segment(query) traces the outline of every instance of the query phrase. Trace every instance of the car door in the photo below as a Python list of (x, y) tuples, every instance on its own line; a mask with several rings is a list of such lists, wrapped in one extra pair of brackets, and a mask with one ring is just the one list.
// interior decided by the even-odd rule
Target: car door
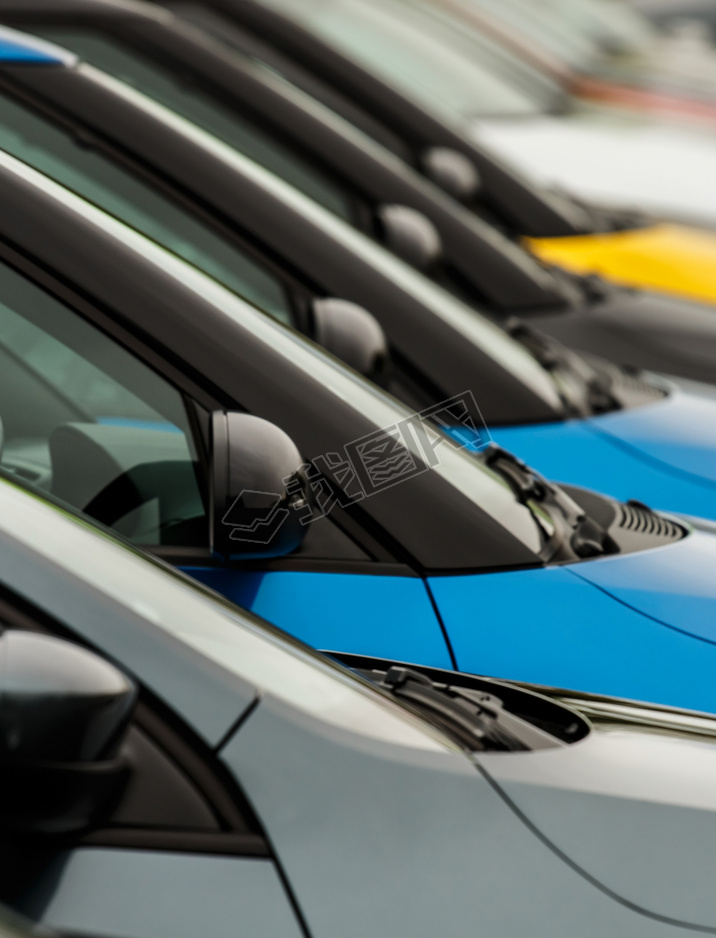
[[(452, 662), (426, 583), (353, 523), (336, 512), (313, 528), (298, 554), (265, 562), (221, 562), (212, 556), (209, 538), (208, 441), (204, 434), (209, 414), (220, 405), (178, 370), (132, 340), (134, 351), (102, 330), (117, 327), (85, 306), (83, 315), (51, 294), (51, 281), (43, 277), (45, 288), (6, 264), (0, 265), (0, 419), (5, 432), (0, 466), (109, 525), (128, 538), (158, 553), (239, 603), (317, 647), (348, 649), (356, 653), (418, 661), (445, 668)], [(141, 359), (151, 356), (153, 368)], [(87, 320), (90, 314), (103, 328)], [(171, 370), (172, 381), (161, 372)]]

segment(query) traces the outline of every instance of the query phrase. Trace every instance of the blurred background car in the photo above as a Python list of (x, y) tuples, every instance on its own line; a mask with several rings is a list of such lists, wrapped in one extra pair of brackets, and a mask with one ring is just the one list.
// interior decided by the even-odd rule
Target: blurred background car
[[(377, 121), (384, 143), (397, 136), (419, 166), (422, 150), (434, 145), (449, 146), (472, 157), (483, 177), (492, 204), (513, 209), (510, 221), (515, 226), (514, 201), (524, 199), (526, 180), (517, 191), (514, 172), (508, 184), (504, 167), (496, 168), (489, 155), (491, 149), (544, 184), (557, 184), (584, 198), (636, 207), (712, 225), (716, 214), (716, 196), (710, 187), (713, 146), (711, 134), (631, 113), (626, 118), (604, 109), (556, 116), (543, 94), (544, 80), (517, 83), (489, 68), (482, 52), (486, 40), (464, 23), (399, 0), (377, 5), (368, 0), (334, 0), (330, 3), (291, 4), (282, 0), (210, 0), (203, 4), (172, 1), (169, 5), (224, 40), (253, 53), (343, 113), (367, 112), (371, 121), (360, 124), (375, 135)], [(541, 189), (542, 212), (549, 208), (553, 226), (568, 215), (567, 198)], [(556, 228), (534, 217), (530, 234), (557, 236)], [(520, 62), (518, 73), (532, 67)]]
[[(6, 85), (0, 97), (0, 146), (186, 259), (265, 311), (319, 341), (417, 411), (470, 389), (497, 441), (538, 466), (550, 477), (688, 514), (716, 518), (715, 397), (712, 389), (692, 385), (687, 389), (573, 354), (538, 333), (530, 323), (553, 324), (587, 348), (629, 362), (711, 381), (716, 350), (716, 316), (712, 311), (654, 295), (590, 286), (575, 281), (541, 278), (488, 240), (487, 247), (502, 262), (502, 280), (516, 265), (525, 294), (528, 285), (548, 308), (525, 309), (526, 320), (509, 320), (510, 338), (481, 316), (394, 260), (367, 239), (218, 142), (90, 68), (72, 61), (59, 49), (54, 65), (5, 64)], [(165, 26), (120, 5), (119, 24), (148, 36), (164, 35)], [(434, 279), (462, 293), (436, 257), (431, 265)], [(345, 300), (362, 305), (370, 313), (347, 307)], [(193, 40), (177, 31), (186, 48)]]

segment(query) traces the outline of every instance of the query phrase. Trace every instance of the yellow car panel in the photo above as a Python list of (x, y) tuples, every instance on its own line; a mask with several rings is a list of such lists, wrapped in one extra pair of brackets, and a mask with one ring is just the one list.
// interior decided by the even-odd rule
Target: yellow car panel
[(666, 224), (604, 234), (546, 239), (527, 239), (526, 244), (542, 260), (581, 274), (596, 273), (621, 284), (673, 294), (710, 303), (716, 303), (716, 232)]

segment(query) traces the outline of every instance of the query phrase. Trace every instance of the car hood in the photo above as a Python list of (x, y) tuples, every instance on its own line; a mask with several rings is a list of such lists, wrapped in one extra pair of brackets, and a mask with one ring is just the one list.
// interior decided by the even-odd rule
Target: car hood
[(612, 202), (711, 224), (716, 223), (716, 186), (712, 169), (716, 158), (716, 140), (706, 131), (619, 117), (606, 111), (560, 118), (544, 116), (526, 119), (477, 119), (470, 129), (475, 138), (521, 169), (547, 184), (556, 184), (588, 199)]
[[(713, 853), (716, 840), (716, 720), (694, 716), (679, 727), (644, 707), (635, 723), (621, 720), (620, 708), (607, 706), (593, 733), (581, 742), (563, 749), (512, 755), (501, 759), (492, 754), (481, 754), (476, 759), (511, 806), (558, 853), (586, 877), (616, 899), (660, 920), (707, 929), (716, 928), (716, 892), (713, 888)], [(616, 708), (617, 718), (611, 721), (607, 712)]]
[[(368, 735), (334, 731), (317, 713), (300, 716), (267, 693), (220, 751), (220, 756), (259, 815), (287, 881), (298, 901), (309, 932), (316, 938), (359, 938), (377, 932), (425, 937), (437, 934), (461, 934), (467, 923), (491, 938), (509, 938), (528, 934), (533, 938), (570, 938), (584, 933), (584, 921), (589, 921), (589, 938), (673, 938), (688, 931), (658, 922), (611, 896), (568, 863), (513, 807), (484, 770), (495, 765), (489, 758), (481, 765), (459, 753), (418, 751), (413, 747), (388, 747)], [(518, 754), (500, 753), (501, 758), (514, 761), (529, 776), (529, 761)], [(710, 881), (707, 896), (695, 898), (705, 906), (713, 901)], [(703, 869), (709, 869), (703, 849), (699, 856)], [(541, 775), (535, 774), (532, 786), (539, 791)], [(553, 785), (556, 798), (568, 787)], [(565, 756), (577, 751), (579, 744), (565, 748)], [(709, 807), (716, 808), (716, 785), (714, 791)], [(696, 855), (701, 840), (690, 846)], [(621, 776), (611, 784), (618, 791)], [(690, 799), (698, 804), (698, 791)]]
[(638, 499), (653, 508), (716, 519), (716, 388), (692, 383), (687, 391), (671, 383), (672, 390), (668, 397), (640, 407), (591, 418), (549, 424), (497, 427), (491, 431), (495, 442), (518, 455), (543, 475), (557, 482), (589, 488), (621, 500)]
[(626, 286), (644, 288), (686, 297), (697, 301), (716, 303), (716, 233), (674, 224), (658, 224), (626, 230), (568, 237), (533, 239), (527, 240), (527, 246), (543, 260), (583, 275), (598, 274)]
[(673, 387), (667, 396), (655, 402), (589, 419), (590, 426), (600, 433), (667, 469), (716, 485), (716, 400), (710, 388), (704, 393)]
[(662, 547), (625, 555), (614, 555), (583, 563), (570, 568), (574, 574), (630, 608), (664, 625), (712, 644), (716, 644), (716, 538), (705, 531), (696, 530), (681, 540)]

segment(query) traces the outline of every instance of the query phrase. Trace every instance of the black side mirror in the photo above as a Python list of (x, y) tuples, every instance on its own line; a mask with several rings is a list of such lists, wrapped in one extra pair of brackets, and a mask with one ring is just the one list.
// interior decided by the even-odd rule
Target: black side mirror
[(387, 339), (380, 324), (371, 313), (355, 303), (337, 298), (321, 298), (313, 301), (314, 340), (370, 380), (380, 384), (384, 382), (388, 373), (390, 359)]
[(312, 496), (299, 451), (290, 437), (271, 422), (248, 414), (215, 412), (212, 417), (212, 542), (214, 555), (227, 559), (257, 559), (284, 556), (299, 547), (307, 529), (301, 523), (302, 512), (310, 505)]
[(27, 632), (8, 630), (0, 638), (0, 832), (5, 833), (65, 834), (91, 827), (108, 817), (118, 801), (128, 779), (129, 768), (117, 754), (135, 706), (137, 693), (135, 685), (112, 665), (91, 652), (62, 640)]
[(380, 205), (376, 213), (380, 235), (386, 247), (403, 260), (423, 272), (427, 271), (436, 264), (442, 255), (442, 244), (439, 232), (431, 220), (420, 212), (407, 206), (392, 204)]
[(428, 178), (458, 201), (465, 202), (473, 198), (479, 193), (481, 186), (480, 172), (470, 158), (456, 150), (446, 147), (433, 147), (423, 153), (421, 159), (423, 171)]

